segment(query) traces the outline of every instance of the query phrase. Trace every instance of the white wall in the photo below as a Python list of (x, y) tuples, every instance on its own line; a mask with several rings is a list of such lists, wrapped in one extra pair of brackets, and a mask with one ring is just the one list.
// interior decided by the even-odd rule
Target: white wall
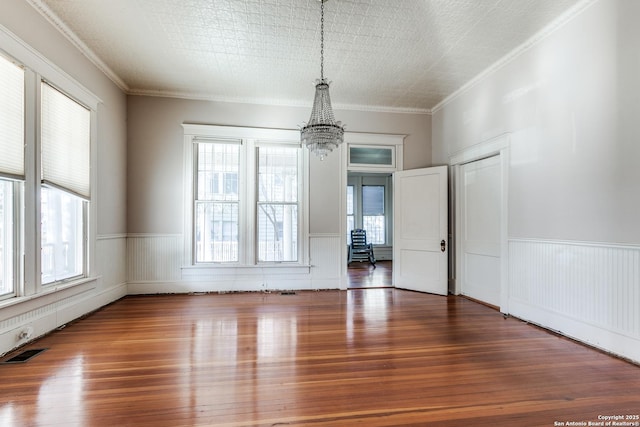
[[(95, 253), (96, 264), (93, 268), (96, 279), (77, 287), (30, 299), (6, 300), (0, 304), (0, 355), (23, 342), (16, 340), (16, 332), (27, 326), (34, 328), (34, 338), (126, 294), (125, 256), (127, 227), (126, 222), (126, 98), (122, 91), (115, 85), (24, 0), (3, 0), (0, 4), (0, 29), (15, 36), (31, 49), (35, 49), (44, 58), (103, 101), (98, 108), (97, 175), (97, 188), (92, 189), (94, 199), (91, 208), (97, 210)], [(24, 269), (33, 268), (27, 264)]]
[(433, 159), (435, 163), (446, 163), (451, 155), (508, 132), (510, 140), (510, 163), (508, 172), (509, 312), (635, 360), (640, 361), (640, 318), (637, 313), (640, 302), (640, 159), (640, 28), (637, 24), (640, 2), (633, 0), (601, 0), (592, 4), (568, 22), (439, 107), (433, 114)]

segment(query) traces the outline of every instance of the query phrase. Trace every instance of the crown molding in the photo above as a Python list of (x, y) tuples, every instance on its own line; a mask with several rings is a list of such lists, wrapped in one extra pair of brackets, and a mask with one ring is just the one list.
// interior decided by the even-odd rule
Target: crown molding
[(468, 91), (497, 71), (502, 68), (521, 55), (534, 47), (542, 41), (574, 19), (590, 6), (600, 0), (581, 0), (547, 25), (520, 45), (495, 62), (487, 68), (430, 109), (432, 113), (436, 113), (454, 100)]
[[(269, 99), (259, 98), (233, 97), (217, 96), (199, 93), (176, 91), (131, 89), (126, 92), (128, 95), (171, 98), (218, 102), (273, 106), (307, 108), (311, 108), (309, 100), (302, 101)], [(432, 110), (424, 108), (416, 108), (394, 107), (333, 103), (333, 110), (376, 112), (386, 113), (409, 114), (421, 114), (430, 115)]]
[(128, 85), (81, 40), (77, 36), (42, 0), (26, 0), (33, 8), (49, 22), (75, 46), (81, 53), (101, 71), (123, 91), (127, 93), (130, 89)]

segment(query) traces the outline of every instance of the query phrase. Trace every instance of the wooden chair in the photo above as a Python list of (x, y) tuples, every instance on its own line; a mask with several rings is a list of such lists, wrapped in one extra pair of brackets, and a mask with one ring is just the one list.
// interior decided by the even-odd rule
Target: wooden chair
[(366, 230), (362, 229), (355, 229), (351, 231), (351, 244), (349, 247), (349, 254), (348, 263), (355, 261), (361, 261), (367, 260), (375, 267), (376, 262), (372, 244), (367, 242)]

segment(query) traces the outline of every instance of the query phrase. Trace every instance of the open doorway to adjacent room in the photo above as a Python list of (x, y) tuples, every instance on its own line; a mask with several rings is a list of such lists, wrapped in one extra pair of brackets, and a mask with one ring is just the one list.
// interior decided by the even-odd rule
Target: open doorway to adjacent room
[(393, 222), (393, 181), (391, 173), (358, 172), (349, 171), (347, 175), (347, 186), (346, 197), (347, 245), (351, 245), (351, 230), (356, 229), (362, 229), (366, 231), (367, 242), (372, 244), (375, 262), (366, 259), (354, 260), (348, 263), (348, 288), (375, 288), (392, 287)]

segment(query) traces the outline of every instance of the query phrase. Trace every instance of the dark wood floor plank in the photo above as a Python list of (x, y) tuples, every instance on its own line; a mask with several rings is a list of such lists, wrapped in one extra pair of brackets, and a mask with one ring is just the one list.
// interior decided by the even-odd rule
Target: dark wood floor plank
[(129, 296), (28, 346), (49, 349), (25, 364), (0, 365), (0, 425), (5, 426), (374, 426), (503, 426), (553, 426), (555, 421), (598, 421), (598, 415), (640, 413), (640, 367), (612, 357), (501, 314), (492, 309), (463, 298), (428, 295), (393, 289), (365, 289), (345, 291), (298, 292), (294, 295), (260, 293), (154, 296)]

